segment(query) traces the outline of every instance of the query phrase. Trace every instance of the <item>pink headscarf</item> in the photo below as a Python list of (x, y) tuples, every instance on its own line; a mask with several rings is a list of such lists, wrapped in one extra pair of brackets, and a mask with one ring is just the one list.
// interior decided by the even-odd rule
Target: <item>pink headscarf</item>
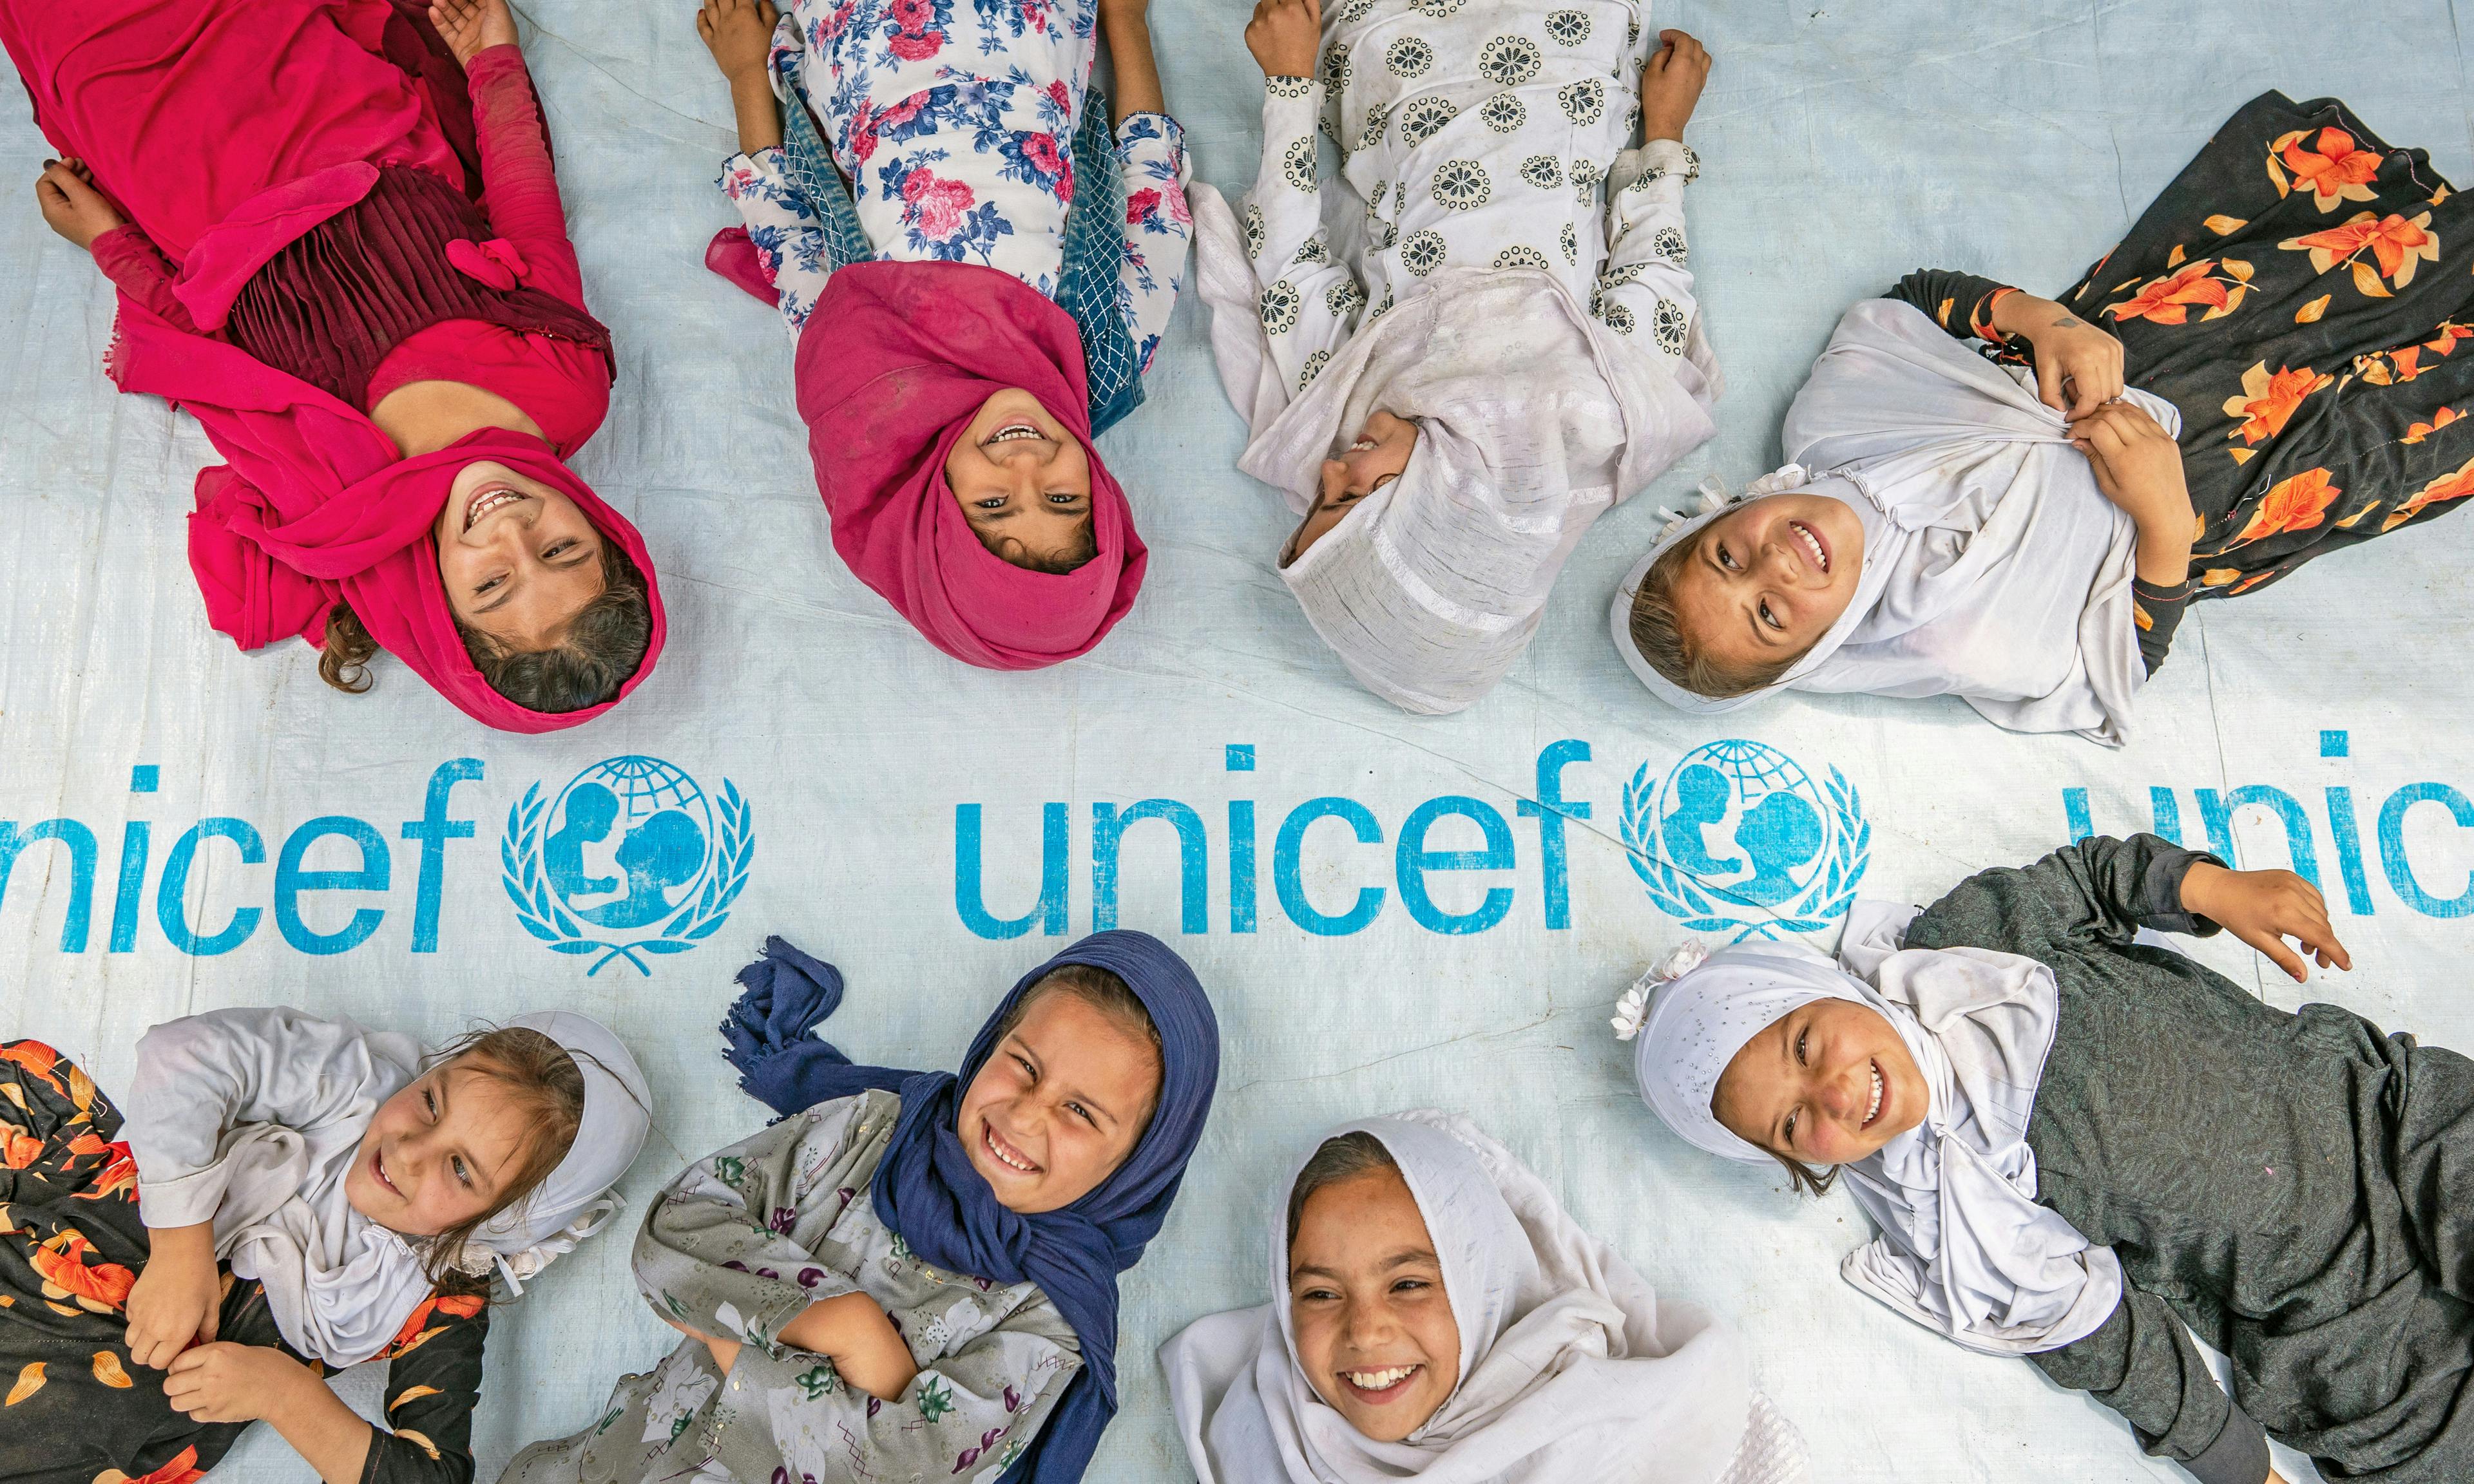
[[(200, 471), (190, 523), (190, 560), (213, 627), (252, 650), (294, 634), (318, 646), (331, 604), (346, 601), (372, 637), (467, 714), (498, 730), (534, 733), (578, 726), (618, 704), (653, 670), (666, 639), (666, 621), (653, 565), (638, 531), (570, 470), (543, 440), (510, 429), (483, 428), (443, 450), (405, 459), (364, 414), (228, 344), (183, 332), (124, 296), (109, 369), (123, 392), (161, 395), (197, 417), (227, 464)], [(568, 713), (534, 712), (497, 693), (474, 666), (455, 627), (429, 535), (459, 470), (482, 458), (498, 462), (572, 498), (603, 538), (619, 545), (643, 574), (651, 618), (649, 644), (636, 671), (610, 702)]]
[[(1131, 607), (1148, 560), (1125, 495), (1091, 445), (1084, 359), (1075, 323), (1055, 303), (1007, 274), (967, 263), (878, 261), (837, 269), (799, 340), (796, 391), (837, 549), (855, 573), (943, 652), (975, 666), (1013, 670), (1043, 667), (1089, 652)], [(975, 535), (944, 474), (945, 460), (984, 400), (1008, 386), (1027, 390), (1083, 444), (1090, 466), (1096, 556), (1062, 576), (1018, 568), (988, 551)]]

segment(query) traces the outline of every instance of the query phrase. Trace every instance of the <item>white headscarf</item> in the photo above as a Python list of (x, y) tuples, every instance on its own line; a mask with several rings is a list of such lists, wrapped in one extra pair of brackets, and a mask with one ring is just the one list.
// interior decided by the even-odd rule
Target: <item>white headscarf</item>
[(1709, 411), (1724, 386), (1696, 316), (1685, 359), (1672, 369), (1651, 351), (1605, 329), (1550, 272), (1444, 269), (1421, 292), (1362, 326), (1296, 399), (1269, 355), (1244, 237), (1225, 203), (1207, 185), (1195, 186), (1199, 290), (1212, 308), (1212, 339), (1223, 384), (1252, 434), (1239, 468), (1280, 491), (1300, 517), (1314, 508), (1322, 461), (1338, 454), (1377, 408), (1420, 424), (1417, 448), (1398, 478), (1364, 499), (1280, 574), (1316, 630), (1363, 686), (1406, 710), (1429, 714), (1460, 710), (1483, 697), (1518, 659), (1538, 628), (1555, 578), (1590, 523), (1714, 433)]
[(1926, 1118), (1871, 1156), (1844, 1167), (1851, 1189), (1883, 1234), (1841, 1262), (1846, 1281), (1903, 1314), (1980, 1352), (2023, 1354), (2056, 1349), (2095, 1331), (2120, 1304), (2122, 1279), (2112, 1250), (2095, 1247), (2060, 1214), (2035, 1203), (2038, 1172), (2025, 1134), (2058, 1019), (2058, 991), (2050, 968), (2029, 958), (1977, 948), (1902, 949), (1897, 945), (1915, 909), (1861, 901), (1850, 916), (1838, 966), (1799, 945), (1738, 945), (1713, 953), (1661, 984), (1636, 986), (1617, 1015), (1617, 1034), (1636, 1036), (1636, 1075), (1649, 1107), (1688, 1143), (1726, 1159), (1759, 1163), (1771, 1156), (1721, 1126), (1710, 1109), (1721, 1074), (1743, 1044), (1784, 1015), (1823, 997), (1857, 1002), (1883, 1016), (1904, 1043), (1930, 1091)]
[(1578, 1228), (1542, 1182), (1510, 1152), (1461, 1116), (1422, 1110), (1347, 1124), (1327, 1134), (1372, 1132), (1396, 1161), (1433, 1238), (1462, 1345), (1455, 1389), (1435, 1414), (1406, 1439), (1389, 1445), (1369, 1440), (1312, 1390), (1298, 1361), (1289, 1305), (1287, 1210), (1295, 1171), (1271, 1200), (1272, 1304), (1205, 1317), (1170, 1339), (1159, 1352), (1187, 1453), (1201, 1484), (1370, 1484), (1415, 1477), (1426, 1484), (1712, 1484), (1748, 1448), (1773, 1459), (1772, 1477), (1792, 1476), (1774, 1461), (1801, 1455), (1801, 1439), (1752, 1393), (1739, 1339), (1701, 1308), (1660, 1302), (1654, 1290), (1613, 1250)]
[[(1864, 525), (1865, 552), (1856, 590), (1844, 615), (1774, 684), (1743, 696), (1714, 700), (1682, 690), (1654, 671), (1630, 639), (1632, 598), (1653, 561), (1718, 515), (1716, 508), (1672, 525), (1621, 583), (1609, 614), (1615, 644), (1637, 678), (1667, 704), (1700, 715), (1727, 711), (1784, 688), (1915, 698), (1955, 693), (1994, 723), (2016, 731), (2074, 731), (2114, 747), (2124, 741), (2131, 700), (2145, 678), (2133, 622), (2134, 524), (2103, 496), (2060, 415), (2037, 400), (2033, 375), (1988, 363), (1908, 304), (1869, 299), (1849, 310), (1788, 413), (1782, 437), (1791, 464), (1757, 484), (1747, 496), (1802, 489), (1848, 503)], [(2122, 395), (2178, 436), (2181, 416), (2171, 403), (2133, 388)]]
[[(357, 1158), (360, 1137), (378, 1106), (419, 1075), (419, 1048), (407, 1037), (342, 1024), (323, 1067), (298, 1069), (356, 1087), (357, 1125), (344, 1118), (309, 1136), (273, 1121), (244, 1124), (227, 1131), (215, 1166), (222, 1195), (214, 1215), (218, 1254), (230, 1257), (235, 1275), (260, 1281), (279, 1332), (300, 1352), (340, 1368), (366, 1360), (384, 1348), (432, 1287), (418, 1243), (361, 1216), (346, 1200), (343, 1182)], [(505, 1023), (542, 1033), (570, 1052), (586, 1083), (585, 1107), (572, 1145), (542, 1185), (476, 1231), (459, 1266), (478, 1274), (497, 1268), (515, 1292), (544, 1266), (605, 1225), (620, 1202), (613, 1186), (632, 1163), (649, 1129), (649, 1090), (633, 1057), (612, 1033), (593, 1019), (567, 1011), (523, 1015)]]

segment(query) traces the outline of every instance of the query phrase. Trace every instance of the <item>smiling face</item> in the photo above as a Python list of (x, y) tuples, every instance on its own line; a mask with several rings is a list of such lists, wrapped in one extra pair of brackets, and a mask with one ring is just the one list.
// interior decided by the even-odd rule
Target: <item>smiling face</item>
[(1339, 457), (1322, 463), (1318, 501), (1290, 539), (1280, 564), (1289, 565), (1345, 518), (1365, 497), (1400, 476), (1416, 446), (1419, 425), (1379, 409), (1370, 415), (1356, 440)]
[(1809, 1166), (1838, 1165), (1863, 1159), (1924, 1120), (1928, 1107), (1928, 1089), (1903, 1041), (1882, 1015), (1858, 1002), (1824, 998), (1797, 1008), (1755, 1036), (1733, 1058), (1713, 1091), (1710, 1110), (1722, 1126), (1758, 1147)]
[(1853, 509), (1835, 498), (1794, 491), (1744, 502), (1699, 530), (1673, 582), (1673, 601), (1693, 647), (1729, 672), (1752, 671), (1792, 660), (1822, 637), (1845, 611), (1855, 592), (1863, 561), (1863, 530)]
[(485, 459), (460, 469), (433, 530), (441, 578), (456, 620), (484, 634), (506, 649), (530, 652), (557, 647), (568, 622), (605, 588), (601, 537), (577, 504), (563, 492)]
[(1312, 1388), (1360, 1433), (1376, 1442), (1397, 1442), (1422, 1426), (1450, 1396), (1458, 1380), (1460, 1337), (1429, 1231), (1405, 1181), (1396, 1169), (1377, 1169), (1325, 1185), (1306, 1200), (1290, 1249), (1289, 1289), (1298, 1356)]
[(495, 1209), (519, 1174), (537, 1112), (511, 1095), (504, 1081), (464, 1057), (434, 1067), (385, 1102), (374, 1116), (344, 1185), (350, 1206), (377, 1225), (406, 1235), (432, 1235), (448, 1232)]
[(973, 1078), (960, 1102), (956, 1130), (975, 1169), (987, 1180), (1000, 1204), (1024, 1215), (1061, 1209), (1090, 1192), (1126, 1161), (1147, 1126), (1162, 1084), (1162, 1059), (1146, 1035), (1069, 991), (1040, 993)]
[(1088, 456), (1081, 443), (1029, 392), (1008, 387), (988, 397), (945, 460), (946, 479), (978, 538), (990, 551), (1013, 564), (1053, 571), (1065, 571), (1091, 556), (1092, 479)]

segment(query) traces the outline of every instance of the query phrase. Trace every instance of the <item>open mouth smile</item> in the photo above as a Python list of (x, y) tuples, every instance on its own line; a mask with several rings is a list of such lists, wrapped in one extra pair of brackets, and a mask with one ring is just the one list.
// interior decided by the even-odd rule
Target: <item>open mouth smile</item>
[(1871, 1092), (1867, 1112), (1860, 1127), (1867, 1130), (1879, 1119), (1886, 1104), (1886, 1083), (1878, 1062), (1871, 1064)]
[(1027, 441), (1049, 442), (1044, 434), (1034, 425), (1018, 421), (1000, 428), (983, 440), (982, 444), (983, 448), (996, 446), (1005, 443)]
[(1041, 1167), (996, 1133), (992, 1125), (983, 1124), (982, 1146), (992, 1158), (1005, 1166), (1027, 1175), (1035, 1175), (1041, 1172)]
[(463, 528), (468, 533), (483, 517), (498, 510), (521, 501), (529, 497), (521, 491), (503, 485), (489, 488), (478, 493), (468, 503)]
[(1345, 1371), (1337, 1374), (1356, 1399), (1367, 1403), (1379, 1405), (1397, 1400), (1424, 1368), (1421, 1363), (1375, 1370)]
[(374, 1149), (371, 1161), (372, 1173), (381, 1185), (400, 1200), (404, 1199), (403, 1194), (387, 1174), (383, 1161), (382, 1154)]
[(1831, 553), (1828, 545), (1812, 528), (1799, 520), (1786, 521), (1789, 531), (1799, 538), (1809, 559), (1818, 570), (1826, 576), (1831, 572)]

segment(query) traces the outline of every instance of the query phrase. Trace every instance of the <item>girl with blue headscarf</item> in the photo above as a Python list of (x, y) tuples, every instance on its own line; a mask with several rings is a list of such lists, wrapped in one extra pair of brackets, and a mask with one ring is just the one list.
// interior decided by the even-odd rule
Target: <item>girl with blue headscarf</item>
[(1220, 1058), (1215, 1016), (1199, 982), (1179, 956), (1148, 935), (1121, 930), (1086, 937), (1018, 981), (976, 1037), (958, 1074), (859, 1065), (807, 1031), (839, 1006), (840, 974), (778, 939), (739, 977), (745, 990), (722, 1028), (745, 1089), (786, 1115), (764, 1133), (694, 1163), (662, 1194), (638, 1233), (633, 1270), (648, 1304), (690, 1338), (650, 1373), (622, 1379), (594, 1428), (523, 1450), (501, 1484), (698, 1479), (841, 1481), (899, 1477), (1064, 1484), (1079, 1479), (1116, 1406), (1117, 1282), (1164, 1222), (1209, 1110)]

